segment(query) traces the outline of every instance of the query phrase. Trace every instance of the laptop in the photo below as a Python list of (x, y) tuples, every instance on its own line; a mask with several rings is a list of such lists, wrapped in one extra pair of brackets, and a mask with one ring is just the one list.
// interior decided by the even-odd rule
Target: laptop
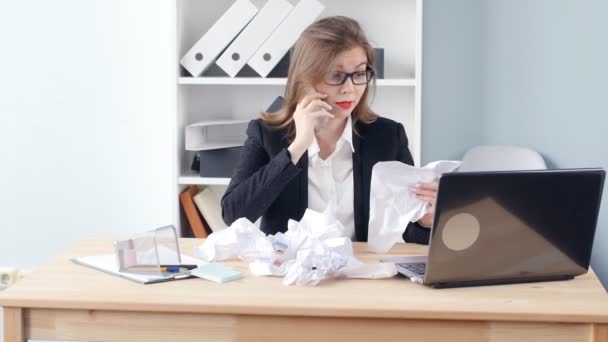
[(437, 288), (564, 280), (571, 279), (588, 271), (602, 194), (605, 172), (602, 168), (520, 171), (466, 172), (447, 173), (440, 178), (437, 202), (427, 255), (383, 260), (394, 262), (399, 272), (416, 282)]

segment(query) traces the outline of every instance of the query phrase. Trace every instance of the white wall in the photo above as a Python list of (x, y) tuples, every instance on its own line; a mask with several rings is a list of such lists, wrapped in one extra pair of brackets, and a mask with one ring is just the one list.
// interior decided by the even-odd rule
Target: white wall
[(175, 179), (173, 170), (175, 93), (175, 2), (167, 0), (52, 0), (2, 1), (0, 16), (0, 266), (35, 268), (76, 240), (88, 235), (131, 234), (172, 223), (176, 203), (172, 197)]
[(0, 152), (2, 163), (0, 170), (0, 266), (35, 267), (69, 244), (87, 235), (112, 234), (131, 234), (172, 222), (175, 203), (171, 197), (174, 184), (172, 161), (174, 149), (175, 75), (174, 53), (175, 3), (168, 0), (123, 0), (86, 1), (72, 0), (34, 1), (4, 1), (0, 15)]
[(488, 0), (424, 0), (423, 24), (422, 121), (422, 164), (441, 159), (460, 160), (463, 154), (471, 147), (480, 144), (483, 138), (482, 94), (483, 64), (483, 46), (484, 32), (482, 10), (482, 2)]

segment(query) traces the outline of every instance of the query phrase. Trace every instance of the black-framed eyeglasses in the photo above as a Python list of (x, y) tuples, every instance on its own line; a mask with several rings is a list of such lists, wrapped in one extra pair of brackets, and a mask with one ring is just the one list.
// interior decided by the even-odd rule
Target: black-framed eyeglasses
[(357, 71), (351, 73), (347, 73), (338, 71), (333, 71), (326, 74), (324, 78), (324, 82), (331, 86), (339, 86), (344, 84), (349, 77), (354, 85), (364, 85), (370, 82), (374, 76), (374, 72), (371, 67), (367, 66), (365, 70)]

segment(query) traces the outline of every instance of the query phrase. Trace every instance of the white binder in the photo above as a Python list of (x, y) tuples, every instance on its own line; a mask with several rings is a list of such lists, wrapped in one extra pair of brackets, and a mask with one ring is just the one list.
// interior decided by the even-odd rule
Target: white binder
[(222, 51), (241, 31), (252, 19), (259, 11), (257, 7), (249, 0), (237, 0), (231, 6), (203, 36), (184, 56), (180, 61), (181, 65), (190, 73), (194, 76), (200, 76), (215, 60)]
[(255, 53), (247, 63), (259, 74), (265, 78), (294, 44), (303, 30), (317, 18), (325, 8), (318, 0), (301, 0), (264, 43)]
[(278, 26), (287, 16), (294, 6), (285, 0), (268, 0), (268, 1), (228, 48), (224, 52), (216, 62), (216, 64), (232, 77), (236, 75), (252, 56), (255, 52)]

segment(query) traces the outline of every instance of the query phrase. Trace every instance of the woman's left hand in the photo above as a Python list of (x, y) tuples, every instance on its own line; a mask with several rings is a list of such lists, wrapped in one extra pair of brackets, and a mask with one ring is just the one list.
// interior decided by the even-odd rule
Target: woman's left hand
[(417, 198), (426, 202), (429, 204), (429, 212), (422, 217), (419, 221), (422, 225), (430, 227), (432, 225), (434, 216), (437, 196), (438, 184), (437, 182), (419, 182), (416, 186), (414, 192)]

